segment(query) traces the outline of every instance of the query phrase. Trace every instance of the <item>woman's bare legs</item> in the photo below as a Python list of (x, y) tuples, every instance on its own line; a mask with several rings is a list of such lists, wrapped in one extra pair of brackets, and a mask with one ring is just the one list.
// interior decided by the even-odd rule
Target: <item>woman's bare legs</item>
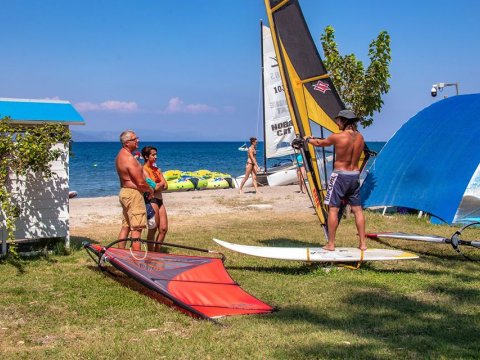
[(252, 176), (253, 185), (255, 189), (256, 194), (258, 194), (259, 193), (257, 181), (257, 171), (254, 167), (251, 172)]
[[(245, 183), (248, 179), (254, 168), (253, 164), (247, 164), (246, 166), (246, 170), (244, 178), (241, 183), (239, 190), (239, 193), (242, 193), (242, 189)], [(254, 183), (255, 185), (255, 182)]]
[[(152, 229), (148, 229), (147, 236), (147, 240), (149, 241), (153, 241), (155, 237), (155, 234), (157, 230), (157, 227), (156, 227)], [(152, 206), (155, 212), (155, 219), (157, 226), (159, 223), (159, 208), (157, 204), (155, 203), (151, 203)], [(148, 243), (148, 250), (151, 251), (155, 251), (155, 244)]]
[(306, 177), (305, 171), (303, 166), (299, 167), (297, 167), (297, 176), (299, 184), (300, 190), (303, 193), (305, 193), (307, 189), (306, 190), (305, 179), (305, 175)]
[(158, 232), (156, 239), (157, 244), (155, 246), (155, 251), (160, 252), (161, 245), (163, 242), (165, 238), (168, 231), (168, 219), (166, 209), (164, 205), (162, 204), (159, 208), (158, 215), (159, 213)]

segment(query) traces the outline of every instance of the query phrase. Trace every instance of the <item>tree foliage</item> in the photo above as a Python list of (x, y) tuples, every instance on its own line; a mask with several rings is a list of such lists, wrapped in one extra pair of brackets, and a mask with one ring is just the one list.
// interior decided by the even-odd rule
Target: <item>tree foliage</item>
[(28, 177), (31, 173), (42, 173), (45, 178), (51, 178), (53, 174), (50, 167), (50, 163), (60, 157), (62, 150), (53, 147), (59, 143), (67, 147), (71, 138), (70, 131), (64, 125), (58, 124), (50, 124), (44, 123), (33, 126), (15, 124), (8, 116), (0, 120), (0, 204), (1, 216), (7, 231), (7, 240), (14, 240), (15, 220), (19, 217), (21, 210), (20, 204), (16, 204), (10, 190), (11, 175), (24, 176)]
[(340, 55), (335, 39), (333, 27), (327, 26), (324, 32), (321, 36), (321, 40), (324, 53), (324, 63), (329, 72), (334, 85), (345, 104), (355, 112), (358, 116), (362, 118), (361, 123), (364, 127), (370, 126), (373, 122), (373, 113), (380, 111), (383, 105), (382, 95), (387, 93), (390, 87), (388, 83), (390, 76), (389, 67), (391, 60), (390, 37), (386, 31), (382, 31), (375, 40), (370, 43), (368, 55), (370, 59), (370, 65), (365, 69), (363, 62), (357, 59), (354, 54), (349, 54), (344, 56)]

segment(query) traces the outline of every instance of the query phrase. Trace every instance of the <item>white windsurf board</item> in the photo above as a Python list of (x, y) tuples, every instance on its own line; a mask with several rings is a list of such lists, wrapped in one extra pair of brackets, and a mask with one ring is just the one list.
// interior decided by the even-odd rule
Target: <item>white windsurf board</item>
[(261, 257), (275, 259), (314, 262), (347, 262), (370, 261), (380, 261), (405, 260), (418, 259), (417, 255), (402, 250), (382, 249), (368, 249), (363, 252), (363, 261), (361, 251), (357, 248), (352, 248), (338, 247), (333, 251), (324, 250), (320, 247), (278, 247), (256, 246), (243, 245), (230, 243), (219, 239), (212, 239), (218, 244), (230, 250), (244, 254)]

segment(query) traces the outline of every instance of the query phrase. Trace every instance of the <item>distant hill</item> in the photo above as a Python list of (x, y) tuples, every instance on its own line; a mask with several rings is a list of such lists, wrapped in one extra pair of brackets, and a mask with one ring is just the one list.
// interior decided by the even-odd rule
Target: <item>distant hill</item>
[(119, 134), (115, 132), (86, 132), (72, 130), (72, 140), (76, 142), (110, 142), (119, 140)]
[[(221, 138), (223, 139), (216, 138), (212, 135), (203, 136), (194, 131), (170, 132), (159, 130), (135, 129), (136, 134), (140, 137), (142, 142), (149, 141), (155, 142), (170, 141), (242, 141), (244, 140), (229, 139)], [(76, 142), (115, 142), (119, 141), (119, 136), (121, 131), (84, 131), (72, 130), (72, 139)]]

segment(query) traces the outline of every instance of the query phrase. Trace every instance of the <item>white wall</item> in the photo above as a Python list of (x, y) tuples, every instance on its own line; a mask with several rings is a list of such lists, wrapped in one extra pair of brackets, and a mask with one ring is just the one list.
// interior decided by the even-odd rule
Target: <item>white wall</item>
[[(15, 239), (29, 239), (55, 237), (65, 237), (68, 243), (69, 237), (69, 210), (68, 206), (69, 180), (69, 159), (68, 148), (60, 144), (55, 147), (61, 149), (62, 153), (61, 157), (57, 160), (51, 163), (51, 167), (53, 174), (52, 178), (48, 179), (44, 179), (42, 174), (33, 174), (27, 177), (18, 177), (11, 175), (11, 184), (10, 188), (14, 199), (21, 209), (21, 213), (16, 223)], [(2, 225), (0, 232), (0, 240), (6, 239), (7, 233)]]

